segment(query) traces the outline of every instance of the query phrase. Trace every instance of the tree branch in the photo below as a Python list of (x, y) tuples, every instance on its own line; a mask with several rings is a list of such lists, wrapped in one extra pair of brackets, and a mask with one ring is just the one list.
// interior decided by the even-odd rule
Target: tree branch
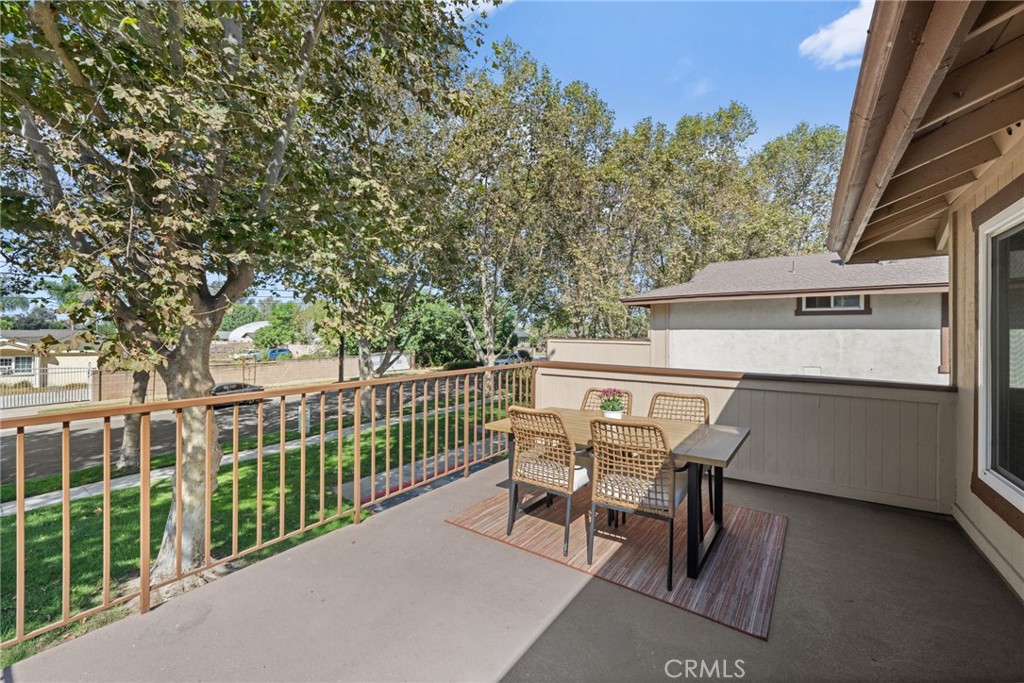
[(19, 105), (18, 113), (21, 124), (20, 135), (25, 140), (34, 159), (52, 211), (64, 200), (64, 192), (52, 158), (46, 145), (35, 123), (34, 113), (26, 105)]
[(286, 153), (298, 111), (299, 100), (310, 68), (314, 52), (326, 19), (327, 2), (323, 2), (320, 7), (313, 25), (307, 33), (303, 41), (300, 65), (291, 89), (291, 103), (286, 112), (273, 147), (272, 156), (267, 168), (257, 205), (257, 211), (261, 216), (266, 213), (273, 194), (280, 181)]
[(64, 47), (63, 39), (56, 22), (56, 7), (52, 2), (38, 1), (33, 3), (30, 14), (34, 22), (39, 26), (47, 41), (58, 57), (73, 84), (90, 92), (86, 98), (91, 113), (101, 120), (105, 120), (105, 115), (99, 105), (91, 84)]

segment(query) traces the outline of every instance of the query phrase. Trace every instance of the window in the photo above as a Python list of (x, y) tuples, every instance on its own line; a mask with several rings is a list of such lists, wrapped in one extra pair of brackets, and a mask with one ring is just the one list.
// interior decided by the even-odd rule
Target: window
[(991, 241), (989, 282), (990, 294), (988, 323), (990, 363), (989, 388), (991, 405), (990, 461), (989, 466), (1012, 484), (1024, 490), (1024, 223), (994, 236)]
[(0, 374), (6, 375), (13, 374), (27, 374), (32, 372), (34, 368), (33, 356), (16, 356), (14, 357), (4, 357), (0, 358)]
[(796, 314), (833, 314), (870, 313), (867, 295), (846, 295), (814, 296), (798, 299)]
[(978, 220), (977, 303), (978, 410), (977, 419), (977, 457), (975, 470), (986, 504), (1013, 525), (1014, 516), (1006, 517), (1005, 503), (1024, 513), (1024, 198), (1014, 198), (996, 213)]

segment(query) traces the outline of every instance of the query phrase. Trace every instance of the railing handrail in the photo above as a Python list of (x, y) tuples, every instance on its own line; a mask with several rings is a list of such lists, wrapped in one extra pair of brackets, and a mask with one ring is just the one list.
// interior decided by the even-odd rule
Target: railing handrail
[(940, 385), (912, 383), (893, 381), (799, 375), (722, 371), (603, 364), (560, 361), (534, 361), (532, 364), (535, 369), (557, 369), (624, 374), (634, 374), (684, 378), (740, 381), (744, 380), (755, 381), (787, 382), (811, 384), (826, 384), (875, 388), (956, 393), (959, 388), (955, 385)]
[(165, 411), (176, 411), (188, 408), (227, 405), (244, 401), (357, 389), (367, 387), (421, 380), (426, 378), (441, 379), (498, 370), (506, 370), (528, 367), (536, 363), (526, 362), (499, 366), (481, 366), (458, 370), (447, 370), (411, 375), (397, 375), (366, 380), (357, 380), (265, 390), (261, 392), (237, 393), (216, 397), (211, 396), (186, 399), (156, 401), (132, 405), (120, 405), (84, 410), (71, 410), (23, 417), (0, 419), (0, 430), (23, 428), (68, 422)]

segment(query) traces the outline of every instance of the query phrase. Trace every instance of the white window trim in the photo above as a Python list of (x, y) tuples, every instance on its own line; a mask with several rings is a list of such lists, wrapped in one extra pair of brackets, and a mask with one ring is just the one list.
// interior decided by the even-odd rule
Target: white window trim
[(979, 479), (1018, 509), (1024, 512), (1024, 490), (990, 467), (991, 459), (991, 433), (992, 397), (989, 388), (989, 380), (991, 369), (991, 355), (989, 349), (989, 306), (992, 298), (991, 285), (991, 270), (992, 238), (1017, 226), (1024, 222), (1024, 197), (1011, 205), (978, 227), (979, 242), (977, 272), (977, 298), (978, 334), (977, 345), (978, 411), (976, 417), (978, 430), (977, 469)]
[[(851, 311), (861, 311), (865, 310), (865, 300), (863, 294), (855, 295), (839, 294), (841, 295), (824, 295), (808, 297), (803, 297), (803, 302), (802, 307), (804, 311), (811, 312)], [(835, 307), (835, 297), (858, 296), (859, 303), (857, 307)], [(830, 302), (830, 306), (825, 308), (821, 307), (808, 307), (808, 299), (817, 298), (821, 298), (821, 296), (829, 296)]]

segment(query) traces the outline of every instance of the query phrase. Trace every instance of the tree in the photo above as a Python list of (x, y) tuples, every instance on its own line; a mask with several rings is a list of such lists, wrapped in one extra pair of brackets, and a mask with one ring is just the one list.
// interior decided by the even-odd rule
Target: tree
[[(509, 342), (498, 333), (499, 322), (511, 315), (514, 321), (523, 320), (543, 293), (547, 241), (540, 207), (547, 198), (539, 169), (544, 163), (545, 119), (560, 97), (560, 87), (543, 67), (509, 41), (494, 47), (495, 74), (480, 70), (469, 75), (465, 88), (469, 111), (437, 140), (448, 148), (447, 167), (453, 184), (440, 244), (446, 245), (434, 253), (430, 269), (443, 293), (456, 304), (477, 360), (490, 365)], [(452, 258), (449, 245), (457, 245), (460, 258)]]
[[(314, 236), (355, 260), (363, 258), (362, 245), (348, 233), (323, 234), (333, 225), (322, 221), (350, 199), (345, 147), (361, 143), (355, 123), (373, 119), (380, 110), (379, 87), (382, 81), (425, 103), (445, 104), (455, 56), (466, 47), (458, 12), (430, 3), (171, 3), (125, 2), (4, 4), (2, 139), (3, 224), (9, 226), (3, 258), (28, 278), (71, 272), (92, 291), (70, 314), (76, 322), (103, 315), (118, 324), (118, 336), (104, 344), (103, 354), (154, 368), (164, 378), (170, 399), (202, 397), (214, 385), (209, 370), (209, 345), (228, 308), (255, 282), (293, 267), (318, 268), (327, 260), (309, 259), (308, 248)], [(182, 520), (171, 506), (154, 576), (165, 576), (173, 570), (175, 529), (181, 526), (183, 568), (199, 567), (204, 558), (204, 491), (218, 461), (205, 461), (209, 435), (201, 408), (183, 412)], [(364, 78), (372, 59), (375, 79)]]
[(436, 297), (423, 298), (418, 305), (413, 308), (407, 318), (408, 338), (407, 348), (415, 352), (419, 364), (425, 366), (442, 366), (449, 362), (469, 359), (475, 356), (473, 346), (467, 336), (459, 311), (447, 301)]
[(253, 343), (257, 348), (266, 349), (283, 346), (299, 341), (303, 338), (298, 323), (299, 305), (294, 302), (278, 303), (271, 311), (268, 325), (257, 330), (253, 336)]
[(23, 314), (11, 316), (10, 318), (13, 329), (39, 330), (44, 329), (62, 329), (67, 327), (66, 323), (58, 318), (54, 312), (41, 306), (35, 306)]
[(260, 320), (260, 312), (254, 305), (242, 302), (239, 302), (232, 305), (225, 314), (223, 318), (219, 329), (223, 331), (230, 331), (247, 324)]

